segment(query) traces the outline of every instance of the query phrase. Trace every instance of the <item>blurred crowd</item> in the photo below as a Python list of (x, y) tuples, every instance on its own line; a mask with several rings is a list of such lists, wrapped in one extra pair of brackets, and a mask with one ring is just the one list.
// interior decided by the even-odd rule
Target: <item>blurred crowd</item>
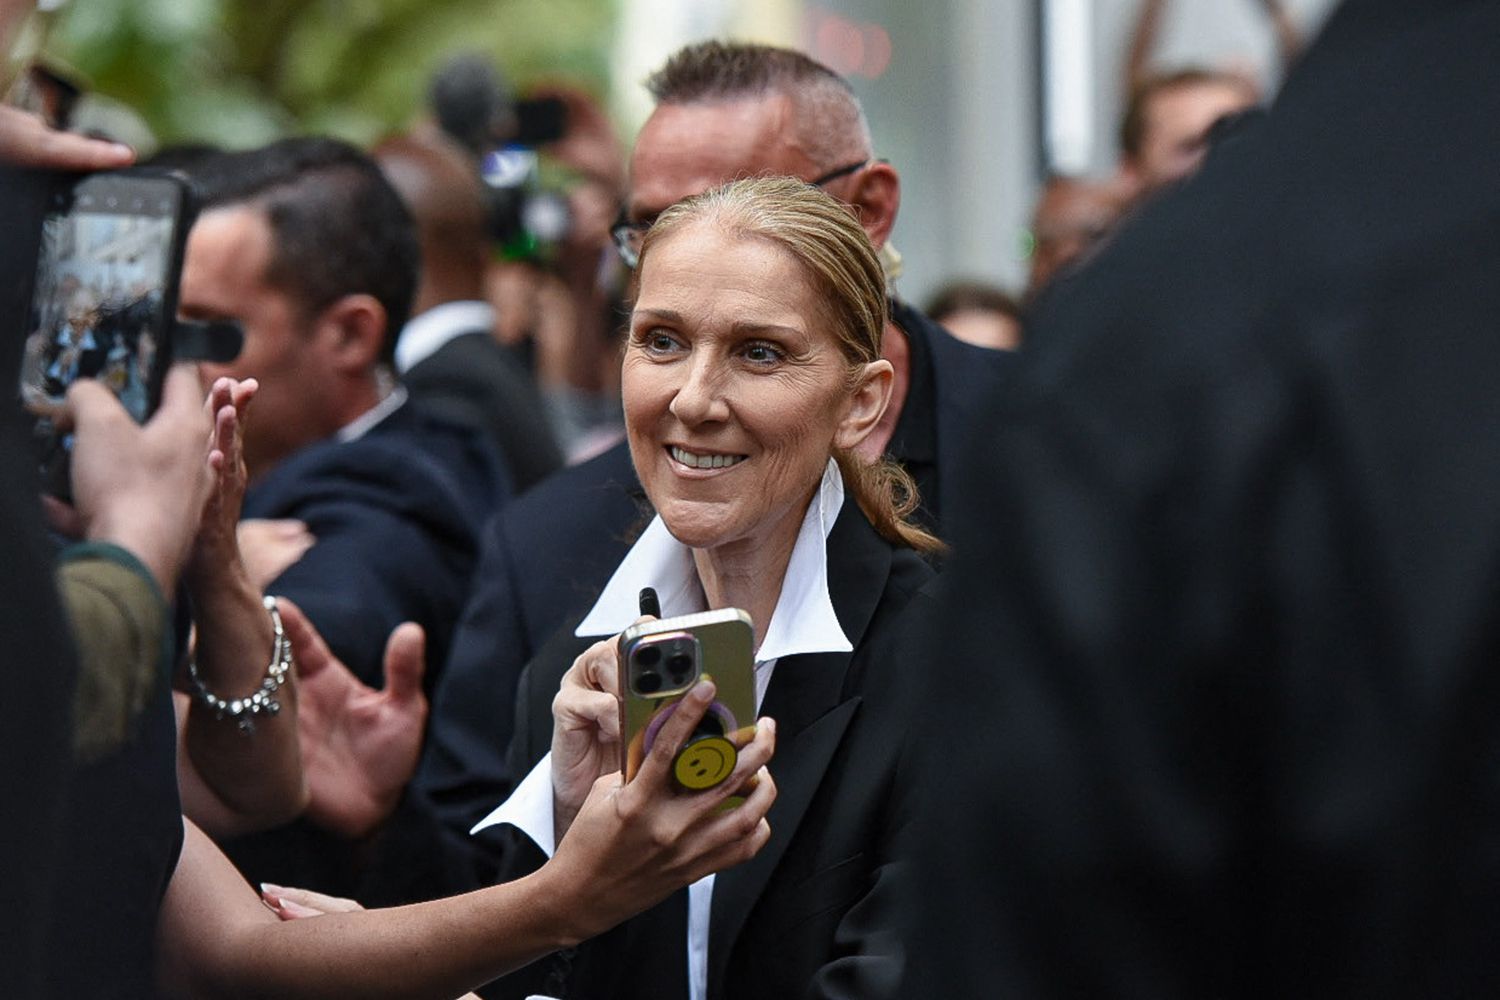
[[(1164, 0), (1143, 0), (1131, 39), (1117, 169), (1108, 177), (1041, 177), (1024, 289), (959, 275), (917, 307), (898, 293), (902, 165), (888, 162), (848, 81), (803, 53), (759, 44), (708, 40), (678, 50), (646, 80), (655, 109), (630, 143), (587, 92), (561, 83), (513, 99), (483, 56), (457, 56), (434, 75), (422, 120), (366, 149), (318, 135), (248, 149), (171, 145), (144, 160), (103, 136), (73, 134), (46, 77), (28, 76), (29, 111), (0, 107), (4, 377), (24, 386), (4, 424), (6, 761), (9, 996), (684, 998), (1485, 994), (1500, 980), (1488, 932), (1497, 910), (1493, 587), (1500, 564), (1493, 327), (1500, 233), (1496, 6), (1480, 0), (1346, 0), (1307, 46), (1278, 0), (1262, 0), (1288, 79), (1274, 101), (1239, 71), (1156, 62)], [(128, 166), (181, 184), (191, 202), (166, 290), (136, 268), (97, 287), (73, 277), (28, 300), (59, 183)], [(620, 635), (642, 622), (725, 610), (747, 622), (755, 718), (730, 721), (732, 675), (705, 670), (642, 735), (630, 733)], [(721, 781), (694, 791), (681, 762), (707, 736), (730, 748)], [(63, 489), (37, 478), (33, 444), (44, 431), (67, 441)], [(72, 221), (69, 253), (119, 241), (131, 226)], [(190, 351), (189, 332), (233, 347)]]

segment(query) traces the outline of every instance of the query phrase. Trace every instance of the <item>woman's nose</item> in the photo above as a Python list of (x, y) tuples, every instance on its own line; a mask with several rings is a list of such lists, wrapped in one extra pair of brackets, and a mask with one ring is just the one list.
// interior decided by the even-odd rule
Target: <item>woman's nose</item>
[(689, 426), (727, 419), (728, 407), (724, 397), (725, 375), (722, 364), (705, 355), (700, 355), (691, 360), (686, 367), (684, 380), (675, 393), (669, 407), (672, 414), (684, 424)]

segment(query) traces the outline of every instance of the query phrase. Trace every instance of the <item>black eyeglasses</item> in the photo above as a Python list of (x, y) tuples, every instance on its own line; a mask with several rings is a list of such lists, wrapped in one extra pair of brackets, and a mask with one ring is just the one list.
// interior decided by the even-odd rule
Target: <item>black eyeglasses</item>
[(808, 182), (811, 186), (820, 187), (830, 182), (845, 176), (853, 174), (875, 161), (865, 159), (836, 168)]
[[(640, 249), (645, 235), (655, 220), (655, 216), (647, 220), (630, 221), (623, 205), (619, 214), (610, 229), (611, 238), (623, 262), (632, 270), (638, 266)], [(812, 186), (821, 187), (835, 180), (855, 173), (873, 163), (882, 161), (866, 159), (833, 169), (806, 183)]]

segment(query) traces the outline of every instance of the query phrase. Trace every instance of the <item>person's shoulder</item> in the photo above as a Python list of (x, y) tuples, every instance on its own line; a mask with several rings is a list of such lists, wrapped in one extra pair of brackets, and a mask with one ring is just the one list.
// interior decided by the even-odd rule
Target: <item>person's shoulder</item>
[(626, 448), (623, 444), (591, 460), (553, 474), (500, 510), (485, 528), (481, 575), (487, 581), (491, 568), (511, 582), (509, 599), (525, 605), (528, 630), (539, 643), (562, 616), (585, 607), (598, 593), (630, 548), (635, 533), (647, 520), (647, 509)]
[(839, 616), (868, 622), (868, 626), (858, 629), (868, 636), (879, 633), (883, 622), (896, 616), (935, 577), (935, 571), (915, 550), (884, 538), (850, 497), (840, 512), (833, 531), (828, 538), (828, 578)]
[[(458, 335), (445, 343), (431, 354), (419, 361), (403, 374), (402, 380), (409, 384), (419, 384), (428, 381), (449, 381), (457, 379), (486, 384), (488, 379), (497, 375), (509, 383), (515, 381), (530, 382), (524, 365), (514, 353), (483, 332), (472, 332)], [(493, 386), (491, 391), (502, 392), (505, 386)]]
[(976, 346), (960, 340), (915, 308), (898, 300), (893, 300), (892, 314), (895, 321), (910, 338), (913, 354), (920, 353), (930, 371), (931, 401), (939, 426), (939, 441), (954, 445), (964, 436), (947, 433), (951, 429), (965, 430), (977, 416), (981, 406), (1007, 383), (1017, 359), (1017, 352)]
[(453, 475), (404, 434), (368, 435), (349, 441), (328, 439), (304, 447), (275, 466), (246, 493), (245, 516), (289, 516), (291, 508), (304, 503), (339, 504), (385, 508), (423, 520), (449, 522), (467, 526), (471, 518)]
[(608, 522), (611, 527), (626, 530), (639, 518), (642, 511), (642, 494), (627, 447), (624, 442), (587, 461), (562, 469), (548, 477), (507, 506), (501, 515), (508, 533), (519, 538), (526, 533), (556, 525), (592, 526)]

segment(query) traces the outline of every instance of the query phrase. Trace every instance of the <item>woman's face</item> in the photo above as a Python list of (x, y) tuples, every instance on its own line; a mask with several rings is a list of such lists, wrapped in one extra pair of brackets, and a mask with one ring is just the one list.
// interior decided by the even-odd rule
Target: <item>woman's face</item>
[(622, 392), (631, 456), (648, 497), (674, 536), (693, 548), (793, 540), (805, 509), (834, 446), (853, 447), (885, 406), (885, 382), (867, 372), (858, 389), (850, 390), (849, 365), (818, 307), (818, 297), (794, 256), (769, 242), (731, 237), (708, 222), (691, 223), (654, 246), (643, 264), (622, 372)]

